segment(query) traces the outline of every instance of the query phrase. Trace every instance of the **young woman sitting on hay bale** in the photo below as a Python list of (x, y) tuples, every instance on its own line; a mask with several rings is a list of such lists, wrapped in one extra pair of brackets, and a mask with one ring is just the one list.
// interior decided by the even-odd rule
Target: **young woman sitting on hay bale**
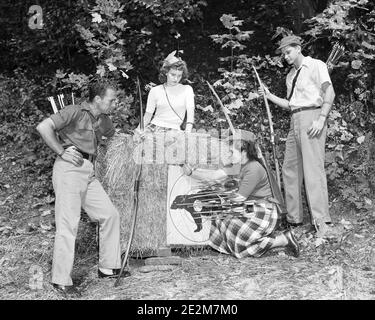
[[(176, 51), (172, 51), (165, 59), (159, 73), (159, 79), (162, 84), (156, 86), (151, 89), (148, 96), (146, 110), (144, 118), (144, 126), (146, 132), (160, 132), (172, 130), (185, 130), (185, 132), (191, 132), (194, 122), (194, 111), (195, 107), (193, 90), (191, 86), (187, 84), (182, 84), (188, 78), (188, 72), (186, 63), (179, 57), (175, 57)], [(184, 122), (186, 116), (186, 128), (181, 128)], [(139, 134), (139, 126), (137, 130)]]
[[(239, 185), (238, 194), (230, 201), (237, 202), (248, 200), (254, 200), (253, 212), (244, 214), (243, 216), (224, 215), (224, 218), (217, 218), (212, 220), (211, 224), (209, 240), (209, 245), (216, 250), (222, 253), (231, 254), (238, 258), (251, 257), (260, 257), (268, 251), (277, 247), (283, 247), (295, 257), (299, 257), (299, 246), (290, 230), (284, 232), (275, 236), (275, 230), (277, 226), (278, 215), (276, 205), (268, 200), (272, 197), (271, 188), (268, 179), (267, 173), (258, 156), (255, 144), (251, 139), (242, 135), (239, 139), (230, 141), (232, 153), (232, 161), (233, 165), (240, 165), (239, 176)], [(183, 168), (185, 173), (196, 179), (210, 182), (215, 181), (222, 181), (232, 174), (233, 169), (225, 168), (217, 170), (199, 169), (192, 170), (187, 165)]]

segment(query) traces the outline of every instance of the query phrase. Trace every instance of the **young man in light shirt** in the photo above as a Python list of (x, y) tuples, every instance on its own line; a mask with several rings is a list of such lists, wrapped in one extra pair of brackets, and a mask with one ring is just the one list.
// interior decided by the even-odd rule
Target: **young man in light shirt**
[(314, 226), (323, 237), (330, 230), (331, 218), (329, 212), (327, 183), (324, 165), (326, 133), (327, 129), (326, 120), (334, 100), (335, 94), (326, 64), (323, 61), (302, 55), (301, 40), (298, 36), (286, 36), (281, 40), (279, 48), (288, 64), (293, 66), (288, 74), (286, 79), (287, 93), (287, 99), (281, 98), (273, 94), (266, 88), (259, 88), (260, 93), (278, 106), (291, 112), (290, 130), (287, 137), (285, 155), (282, 171), (285, 193), (285, 198), (288, 211), (287, 220), (291, 226), (300, 226), (303, 222), (303, 215), (301, 191), (303, 180), (305, 184), (307, 198)]

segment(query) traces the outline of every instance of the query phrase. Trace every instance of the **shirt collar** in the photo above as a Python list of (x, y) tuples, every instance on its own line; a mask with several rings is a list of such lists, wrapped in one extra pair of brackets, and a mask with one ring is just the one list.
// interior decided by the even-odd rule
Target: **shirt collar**
[(97, 120), (99, 118), (99, 114), (96, 118), (94, 115), (94, 113), (91, 105), (85, 101), (81, 103), (81, 109), (84, 110), (85, 110), (91, 113), (92, 116)]
[(309, 63), (311, 59), (311, 57), (309, 56), (305, 56), (302, 61), (301, 66), (301, 67), (304, 66), (308, 68), (309, 68)]

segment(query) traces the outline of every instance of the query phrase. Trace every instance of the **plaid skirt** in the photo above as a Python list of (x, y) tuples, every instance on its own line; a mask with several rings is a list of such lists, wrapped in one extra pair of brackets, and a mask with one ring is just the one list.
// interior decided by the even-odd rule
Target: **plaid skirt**
[(270, 203), (261, 201), (254, 204), (254, 212), (250, 213), (247, 217), (235, 217), (227, 215), (224, 219), (218, 219), (212, 220), (210, 231), (209, 245), (216, 250), (222, 253), (231, 254), (238, 258), (253, 257), (259, 257), (269, 250), (273, 243), (275, 238), (272, 234), (276, 227), (278, 216), (276, 206)]

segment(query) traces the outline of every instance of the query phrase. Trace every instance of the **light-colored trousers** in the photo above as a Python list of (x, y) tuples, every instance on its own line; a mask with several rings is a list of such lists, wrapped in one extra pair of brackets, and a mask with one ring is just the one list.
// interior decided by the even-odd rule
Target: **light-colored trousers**
[(52, 269), (52, 282), (61, 285), (73, 285), (71, 275), (74, 258), (75, 244), (80, 216), (82, 206), (91, 220), (99, 222), (99, 267), (113, 269), (121, 268), (120, 227), (120, 218), (117, 210), (112, 203), (99, 181), (95, 178), (93, 164), (86, 159), (81, 167), (77, 167), (72, 164), (61, 159), (57, 158), (54, 164), (52, 177), (55, 194), (55, 212), (56, 232), (54, 246)]
[(321, 109), (307, 110), (296, 113), (292, 115), (290, 126), (290, 130), (287, 137), (285, 155), (282, 171), (285, 193), (285, 199), (288, 212), (287, 217), (287, 221), (293, 223), (303, 223), (303, 215), (301, 189), (304, 180), (307, 198), (312, 217), (314, 221), (331, 222), (331, 218), (329, 212), (327, 183), (324, 165), (325, 151), (325, 146), (327, 126), (325, 125), (320, 135), (313, 138), (309, 137), (307, 131), (312, 124), (313, 120), (318, 119)]

